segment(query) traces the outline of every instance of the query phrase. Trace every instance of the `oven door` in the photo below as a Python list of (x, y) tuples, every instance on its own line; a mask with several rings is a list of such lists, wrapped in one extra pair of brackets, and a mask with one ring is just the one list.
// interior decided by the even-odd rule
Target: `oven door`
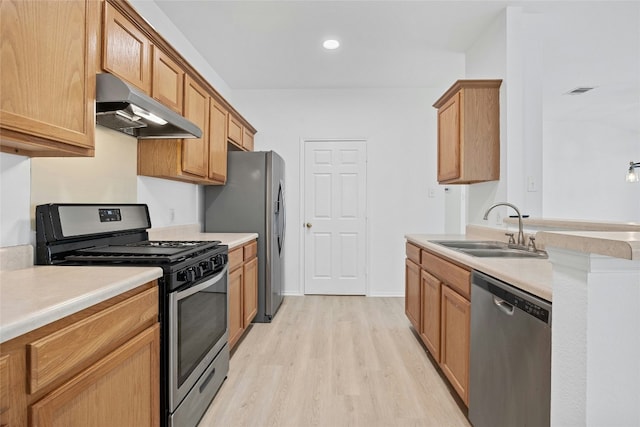
[(169, 409), (172, 414), (228, 340), (227, 311), (227, 277), (228, 265), (224, 269), (213, 276), (208, 277), (186, 289), (169, 294), (169, 320)]

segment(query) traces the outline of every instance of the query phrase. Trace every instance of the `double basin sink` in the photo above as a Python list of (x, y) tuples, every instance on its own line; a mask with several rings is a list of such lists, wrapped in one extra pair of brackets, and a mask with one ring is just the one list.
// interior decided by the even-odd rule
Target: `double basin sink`
[(510, 258), (533, 258), (544, 259), (548, 258), (547, 253), (543, 251), (532, 251), (522, 247), (516, 247), (503, 242), (493, 241), (477, 241), (455, 240), (445, 240), (443, 241), (432, 241), (432, 242), (446, 247), (472, 256), (481, 257)]

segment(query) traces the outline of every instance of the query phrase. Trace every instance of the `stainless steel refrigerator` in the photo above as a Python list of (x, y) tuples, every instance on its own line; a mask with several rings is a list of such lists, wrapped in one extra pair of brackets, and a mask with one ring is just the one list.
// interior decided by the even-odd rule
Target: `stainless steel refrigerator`
[(285, 217), (284, 194), (284, 161), (276, 152), (228, 152), (227, 181), (225, 186), (208, 186), (205, 190), (205, 232), (258, 232), (258, 310), (254, 322), (270, 322), (275, 315), (283, 299), (284, 255)]

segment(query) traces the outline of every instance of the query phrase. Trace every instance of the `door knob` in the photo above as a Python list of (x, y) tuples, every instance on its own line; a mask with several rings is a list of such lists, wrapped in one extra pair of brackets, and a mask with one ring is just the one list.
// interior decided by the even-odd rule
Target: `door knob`
[(312, 224), (308, 222), (305, 224), (306, 228), (311, 228), (312, 226)]

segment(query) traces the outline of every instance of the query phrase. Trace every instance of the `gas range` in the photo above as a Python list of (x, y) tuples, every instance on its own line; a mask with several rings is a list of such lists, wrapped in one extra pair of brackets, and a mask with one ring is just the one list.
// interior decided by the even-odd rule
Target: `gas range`
[(158, 281), (161, 340), (160, 359), (160, 403), (162, 426), (195, 426), (226, 377), (229, 362), (227, 301), (228, 283), (228, 247), (219, 241), (153, 241), (148, 239), (147, 229), (151, 228), (148, 206), (141, 204), (50, 204), (36, 206), (36, 264), (70, 266), (112, 265), (117, 266), (154, 266), (162, 268), (164, 274)]
[(219, 241), (150, 241), (146, 230), (151, 227), (147, 205), (102, 205), (72, 204), (49, 204), (36, 207), (36, 264), (47, 265), (103, 265), (154, 266), (161, 267), (165, 275), (162, 290), (168, 292), (189, 284), (218, 271), (226, 264), (228, 248)]

